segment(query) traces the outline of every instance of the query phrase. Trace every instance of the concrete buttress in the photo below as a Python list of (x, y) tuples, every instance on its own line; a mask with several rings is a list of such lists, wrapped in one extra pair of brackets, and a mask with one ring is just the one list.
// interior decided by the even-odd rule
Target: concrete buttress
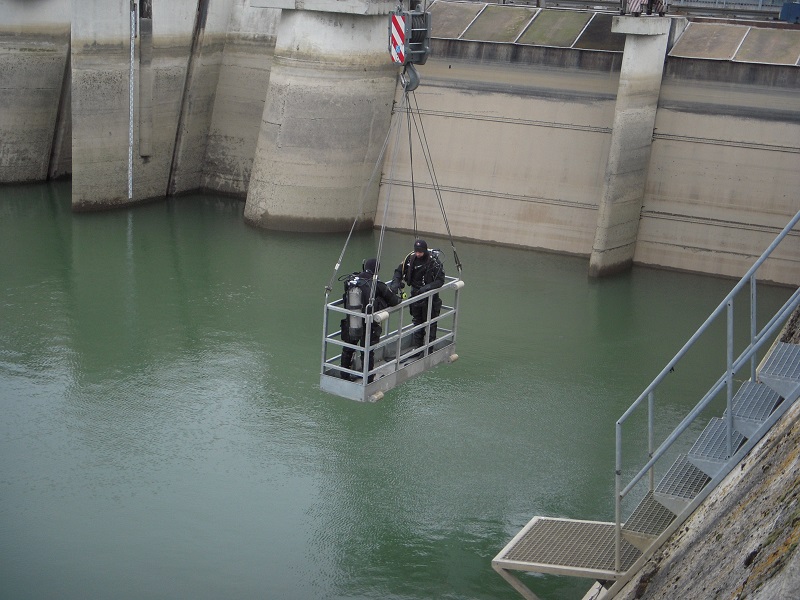
[[(169, 2), (135, 2), (134, 23), (136, 37), (131, 61), (131, 3), (127, 0), (85, 0), (72, 6), (72, 103), (73, 163), (72, 200), (73, 210), (94, 210), (111, 208), (165, 196), (171, 174), (176, 180), (184, 172), (203, 172), (195, 163), (202, 161), (205, 145), (201, 143), (199, 153), (182, 153), (182, 172), (175, 174), (171, 169), (179, 124), (184, 129), (183, 144), (192, 144), (198, 136), (204, 142), (211, 113), (214, 85), (230, 8), (228, 1), (211, 3), (208, 21), (218, 24), (202, 38), (203, 59), (211, 65), (204, 72), (211, 84), (210, 92), (197, 83), (190, 96), (184, 93), (198, 7), (209, 3), (196, 0), (173, 0)], [(132, 165), (132, 185), (129, 191), (129, 145)], [(185, 115), (182, 106), (184, 99), (194, 108)], [(129, 102), (132, 96), (134, 103), (134, 114), (131, 120)], [(130, 84), (131, 67), (133, 71), (133, 90)]]
[(621, 67), (611, 140), (589, 269), (589, 275), (595, 277), (613, 274), (627, 269), (632, 265), (645, 189), (653, 132), (670, 28), (670, 19), (617, 16), (613, 19), (612, 32), (627, 34)]
[(283, 10), (279, 27), (270, 78), (251, 176), (244, 216), (249, 223), (269, 229), (296, 231), (344, 231), (358, 216), (362, 227), (372, 227), (377, 205), (379, 172), (371, 179), (390, 124), (398, 68), (391, 63), (388, 52), (388, 7), (365, 3), (363, 14), (328, 12), (323, 4), (316, 10)]
[[(70, 37), (70, 9), (68, 0), (45, 0), (34, 3), (0, 0), (0, 183), (38, 181), (47, 180), (51, 159), (57, 164), (63, 153), (64, 128), (69, 126), (69, 104), (60, 102), (63, 95), (63, 85), (68, 76)], [(52, 170), (55, 175), (63, 174), (63, 170), (54, 165)]]

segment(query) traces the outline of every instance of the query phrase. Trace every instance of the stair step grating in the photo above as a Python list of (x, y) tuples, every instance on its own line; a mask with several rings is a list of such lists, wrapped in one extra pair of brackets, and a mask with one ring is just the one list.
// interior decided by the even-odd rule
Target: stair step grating
[(778, 342), (761, 370), (761, 374), (767, 374), (779, 377), (794, 379), (800, 378), (800, 345), (782, 342)]
[[(688, 454), (690, 458), (697, 458), (721, 462), (725, 462), (729, 458), (727, 442), (727, 427), (725, 421), (716, 417), (711, 419), (706, 427), (695, 442)], [(732, 430), (732, 447), (734, 453), (741, 444), (745, 438), (739, 431)]]
[(624, 530), (655, 537), (662, 533), (675, 518), (674, 514), (661, 504), (654, 499), (653, 492), (648, 492), (625, 523), (623, 527)]
[(782, 342), (778, 342), (772, 350), (759, 374), (759, 380), (767, 384), (787, 400), (794, 401), (800, 387), (800, 345)]
[(780, 395), (765, 384), (751, 381), (747, 381), (740, 387), (733, 400), (733, 409), (734, 425), (745, 437), (750, 438), (770, 415), (781, 400)]
[(687, 457), (682, 454), (676, 460), (656, 487), (655, 494), (660, 494), (671, 497), (689, 500), (693, 499), (702, 489), (710, 479), (706, 474), (690, 463)]

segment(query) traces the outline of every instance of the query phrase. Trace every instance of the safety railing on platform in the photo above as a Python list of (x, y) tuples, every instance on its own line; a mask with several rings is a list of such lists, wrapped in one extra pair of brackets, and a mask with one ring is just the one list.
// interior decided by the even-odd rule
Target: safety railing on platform
[[(360, 401), (379, 400), (382, 394), (405, 380), (446, 360), (455, 360), (455, 346), (457, 335), (459, 294), (465, 283), (458, 278), (446, 277), (444, 286), (404, 300), (398, 305), (374, 313), (366, 314), (345, 309), (343, 298), (325, 304), (323, 340), (320, 383), (323, 390), (344, 397)], [(365, 345), (348, 343), (342, 339), (343, 321), (352, 315), (364, 319)], [(407, 309), (417, 302), (427, 302), (427, 313), (425, 322), (415, 325)], [(342, 352), (345, 348), (353, 349), (355, 362), (349, 367), (341, 366)], [(431, 300), (437, 293), (443, 303), (438, 316), (432, 317), (433, 304)], [(382, 331), (379, 341), (372, 340), (372, 323), (380, 324)], [(414, 334), (424, 330), (424, 342), (420, 347), (413, 344)], [(369, 352), (374, 352), (374, 366), (370, 369)], [(430, 329), (436, 323), (436, 335), (431, 340)]]
[[(702, 325), (621, 417), (616, 424), (615, 507), (615, 571), (621, 571), (621, 554), (623, 535), (622, 504), (626, 497), (647, 476), (650, 493), (654, 490), (654, 469), (659, 460), (663, 458), (680, 437), (724, 389), (726, 397), (726, 411), (724, 415), (728, 456), (732, 457), (735, 451), (732, 402), (734, 393), (734, 377), (741, 371), (749, 367), (749, 379), (755, 382), (758, 350), (775, 336), (778, 330), (800, 304), (800, 287), (795, 291), (786, 302), (761, 330), (757, 330), (756, 316), (757, 300), (757, 271), (786, 238), (800, 219), (799, 211)], [(713, 385), (697, 404), (659, 446), (655, 449), (655, 407), (656, 391), (676, 366), (723, 314), (726, 315), (726, 372)], [(647, 429), (648, 461), (623, 488), (623, 426), (647, 400)], [(750, 294), (749, 341), (746, 347), (734, 358), (734, 302), (748, 286)]]

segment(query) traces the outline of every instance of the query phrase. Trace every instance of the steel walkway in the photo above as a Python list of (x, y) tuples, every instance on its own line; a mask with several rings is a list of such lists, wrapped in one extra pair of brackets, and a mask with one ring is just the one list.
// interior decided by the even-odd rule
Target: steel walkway
[[(537, 595), (512, 572), (519, 571), (582, 577), (596, 580), (595, 589), (603, 589), (602, 598), (612, 598), (763, 437), (800, 396), (800, 344), (775, 340), (780, 330), (800, 305), (799, 287), (762, 329), (757, 332), (756, 317), (757, 294), (756, 275), (758, 269), (789, 234), (800, 219), (799, 211), (773, 242), (705, 322), (616, 423), (615, 516), (613, 521), (601, 522), (535, 517), (512, 539), (492, 561), (492, 567), (527, 600), (538, 600)], [(661, 383), (718, 318), (726, 320), (726, 370), (708, 392), (657, 447), (655, 440), (655, 413), (656, 393)], [(647, 423), (647, 455), (622, 460), (624, 425), (635, 414)], [(750, 311), (748, 345), (734, 358), (734, 305), (742, 291), (749, 288)], [(705, 428), (692, 441), (691, 434), (705, 418)], [(623, 520), (623, 503), (627, 498), (633, 509)], [(623, 483), (623, 473), (631, 472), (632, 467), (638, 470), (628, 483)], [(707, 418), (716, 406), (722, 408), (720, 414)], [(656, 482), (656, 469), (665, 472)], [(633, 459), (639, 459), (640, 466), (630, 464)], [(746, 379), (738, 388), (734, 381)], [(767, 351), (762, 349), (774, 339)]]

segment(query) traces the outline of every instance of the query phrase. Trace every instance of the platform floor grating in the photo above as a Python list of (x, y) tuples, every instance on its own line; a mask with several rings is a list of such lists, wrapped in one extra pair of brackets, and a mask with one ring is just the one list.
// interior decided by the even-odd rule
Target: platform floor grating
[[(695, 442), (689, 452), (689, 456), (700, 457), (711, 460), (724, 461), (729, 458), (727, 444), (727, 428), (724, 420), (716, 417), (711, 419), (706, 427)], [(740, 432), (732, 430), (732, 447), (734, 453), (745, 439)]]
[(747, 380), (740, 388), (733, 401), (733, 414), (737, 418), (745, 419), (762, 422), (766, 420), (780, 401), (780, 396), (776, 392), (765, 385)]
[(706, 474), (689, 462), (688, 458), (684, 455), (680, 455), (673, 464), (656, 487), (655, 493), (678, 498), (691, 500), (698, 494), (710, 479)]
[(661, 534), (675, 518), (674, 514), (654, 499), (653, 492), (648, 492), (625, 523), (623, 527), (624, 530), (652, 536), (657, 536)]
[[(615, 527), (613, 523), (582, 521), (536, 517), (529, 525), (527, 531), (502, 554), (495, 559), (540, 565), (577, 569), (613, 571), (615, 567)], [(634, 563), (641, 554), (635, 547), (623, 539), (621, 547), (621, 568), (624, 572)]]

